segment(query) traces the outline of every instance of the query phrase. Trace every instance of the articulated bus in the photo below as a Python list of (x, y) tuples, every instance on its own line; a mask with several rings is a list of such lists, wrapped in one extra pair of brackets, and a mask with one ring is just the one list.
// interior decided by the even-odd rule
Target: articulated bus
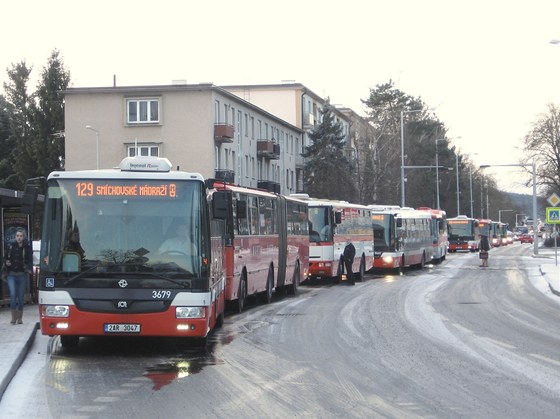
[(455, 252), (459, 250), (464, 251), (477, 252), (479, 249), (479, 220), (462, 215), (447, 220), (449, 237), (449, 252)]
[(405, 267), (417, 266), (421, 268), (432, 259), (433, 251), (432, 228), (432, 215), (426, 211), (420, 211), (409, 208), (403, 208), (379, 205), (370, 205), (374, 232), (374, 246), (375, 250), (374, 267), (378, 269), (401, 269)]
[(432, 246), (433, 247), (432, 258), (433, 262), (442, 262), (446, 257), (449, 245), (447, 221), (446, 212), (442, 210), (425, 207), (419, 207), (418, 211), (427, 211), (431, 216), (432, 222), (431, 226)]
[[(39, 306), (41, 333), (51, 336), (59, 335), (63, 346), (76, 346), (81, 336), (162, 336), (204, 339), (211, 330), (223, 321), (227, 292), (233, 287), (227, 283), (226, 274), (237, 270), (227, 265), (230, 247), (237, 246), (232, 253), (241, 260), (262, 258), (261, 265), (274, 266), (274, 284), (289, 287), (296, 274), (287, 271), (286, 261), (291, 259), (296, 249), (286, 250), (287, 217), (279, 209), (287, 207), (281, 197), (273, 194), (255, 192), (246, 196), (256, 197), (257, 205), (269, 198), (263, 208), (276, 200), (277, 233), (274, 240), (253, 230), (236, 243), (236, 230), (232, 229), (233, 213), (244, 206), (233, 207), (232, 193), (216, 187), (199, 174), (171, 170), (171, 163), (166, 159), (146, 157), (125, 158), (116, 169), (58, 172), (49, 174), (45, 199), (39, 282)], [(270, 289), (269, 270), (262, 281), (260, 272), (252, 278), (253, 265), (247, 264), (246, 294), (258, 292), (268, 297)], [(247, 201), (246, 210), (258, 216), (259, 228), (267, 223), (267, 216)], [(296, 218), (305, 217), (305, 205), (298, 205)], [(228, 297), (238, 299), (246, 293), (237, 292)], [(70, 241), (70, 237), (79, 238), (79, 244)], [(299, 224), (305, 229), (306, 220)]]
[(214, 195), (214, 203), (218, 196), (222, 196), (223, 206), (227, 209), (225, 251), (226, 280), (225, 299), (227, 303), (233, 303), (234, 309), (241, 312), (248, 296), (260, 293), (266, 303), (271, 301), (273, 289), (286, 291), (290, 294), (294, 295), (307, 273), (309, 258), (308, 208), (305, 202), (292, 197), (283, 196), (264, 191), (244, 188), (215, 181), (214, 186), (217, 190)]
[(294, 196), (304, 200), (308, 204), (309, 218), (309, 269), (307, 279), (330, 278), (341, 280), (343, 276), (344, 266), (342, 255), (348, 240), (351, 240), (356, 249), (356, 253), (353, 266), (358, 269), (356, 279), (361, 282), (366, 271), (372, 268), (374, 255), (373, 240), (373, 233), (371, 221), (371, 211), (367, 206), (340, 201), (324, 200), (311, 198), (305, 194), (294, 194)]

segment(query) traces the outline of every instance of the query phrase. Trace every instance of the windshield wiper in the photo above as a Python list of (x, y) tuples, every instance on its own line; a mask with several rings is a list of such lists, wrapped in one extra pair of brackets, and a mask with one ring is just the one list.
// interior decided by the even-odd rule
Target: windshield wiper
[(90, 268), (85, 271), (79, 273), (65, 281), (64, 286), (67, 286), (74, 281), (82, 277), (91, 272), (99, 267), (99, 265), (96, 265)]

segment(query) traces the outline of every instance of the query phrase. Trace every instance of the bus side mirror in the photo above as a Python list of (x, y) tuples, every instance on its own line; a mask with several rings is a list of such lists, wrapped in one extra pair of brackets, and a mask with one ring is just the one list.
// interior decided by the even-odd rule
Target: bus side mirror
[(236, 215), (238, 219), (243, 219), (247, 218), (247, 205), (246, 201), (237, 201), (236, 206)]
[(219, 219), (227, 219), (228, 214), (228, 210), (231, 206), (232, 196), (228, 191), (216, 191), (212, 196), (212, 213), (214, 218)]
[(402, 227), (402, 219), (398, 218), (396, 220), (396, 224), (398, 228)]
[(341, 212), (338, 212), (338, 211), (334, 213), (335, 223), (337, 225), (342, 223), (342, 219)]
[(74, 252), (63, 252), (62, 259), (62, 272), (80, 272), (80, 268), (81, 262), (79, 253)]
[(31, 186), (26, 186), (25, 191), (22, 198), (22, 205), (21, 209), (22, 213), (27, 214), (34, 214), (38, 193), (38, 188)]

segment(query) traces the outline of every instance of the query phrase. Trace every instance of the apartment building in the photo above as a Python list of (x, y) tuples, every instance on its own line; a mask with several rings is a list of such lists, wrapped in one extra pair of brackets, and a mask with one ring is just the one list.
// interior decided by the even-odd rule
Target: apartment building
[(206, 178), (217, 178), (243, 186), (258, 187), (285, 194), (301, 192), (296, 180), (296, 169), (303, 142), (303, 130), (280, 116), (212, 84), (202, 84), (190, 85), (182, 83), (160, 86), (148, 86), (68, 88), (65, 92), (65, 170), (72, 170), (115, 167), (124, 157), (138, 155), (167, 157), (177, 169), (200, 173)]
[[(327, 101), (304, 85), (299, 83), (288, 82), (279, 84), (241, 85), (226, 85), (220, 87), (257, 106), (269, 112), (298, 127), (304, 131), (302, 148), (310, 145), (308, 134), (316, 125), (321, 123), (321, 110)], [(334, 107), (335, 122), (339, 122), (342, 126), (349, 156), (354, 156), (356, 151), (352, 149), (354, 143), (351, 139), (356, 136), (352, 132), (354, 124), (348, 113), (342, 112), (336, 107)], [(304, 160), (299, 154), (296, 163), (296, 175), (299, 189), (303, 189), (303, 178)], [(353, 112), (352, 117), (358, 118), (357, 114)]]

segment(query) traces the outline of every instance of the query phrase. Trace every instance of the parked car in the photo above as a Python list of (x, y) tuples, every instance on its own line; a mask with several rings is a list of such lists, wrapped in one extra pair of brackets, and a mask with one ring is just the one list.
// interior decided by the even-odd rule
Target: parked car
[(520, 243), (534, 243), (534, 239), (532, 234), (526, 233), (525, 233), (520, 236)]

